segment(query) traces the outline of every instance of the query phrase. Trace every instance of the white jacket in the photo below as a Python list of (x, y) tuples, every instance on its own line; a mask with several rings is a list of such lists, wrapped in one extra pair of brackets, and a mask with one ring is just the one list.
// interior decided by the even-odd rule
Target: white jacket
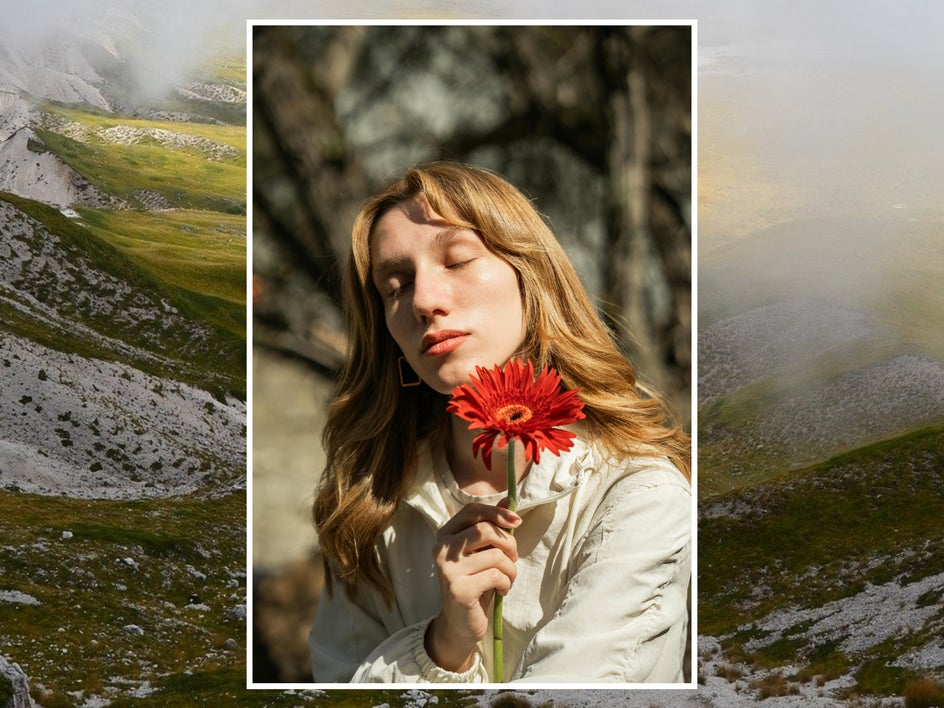
[[(683, 681), (682, 665), (688, 625), (686, 604), (690, 577), (692, 505), (690, 485), (673, 465), (663, 458), (643, 458), (612, 465), (598, 451), (577, 440), (572, 450), (558, 457), (546, 452), (520, 484), (517, 510), (523, 521), (516, 531), (519, 556), (516, 581), (504, 601), (504, 675), (508, 681), (584, 683), (601, 681), (625, 683)], [(437, 530), (468, 502), (497, 503), (505, 494), (474, 498), (457, 487), (441, 450), (431, 454), (426, 446), (420, 451), (416, 487), (399, 508), (379, 544), (381, 564), (392, 580), (396, 600), (390, 609), (376, 591), (360, 588), (353, 602), (336, 582), (333, 596), (323, 592), (309, 639), (314, 680), (319, 683), (355, 682), (476, 683), (491, 681), (492, 644), (491, 629), (480, 643), (473, 667), (462, 674), (445, 670), (434, 663), (424, 649), (425, 629), (441, 608), (440, 589), (431, 553)]]

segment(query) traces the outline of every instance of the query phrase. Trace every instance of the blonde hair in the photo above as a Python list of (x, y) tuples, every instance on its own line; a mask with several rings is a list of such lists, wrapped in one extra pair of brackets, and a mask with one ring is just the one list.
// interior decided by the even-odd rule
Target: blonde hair
[(375, 223), (394, 206), (422, 194), (432, 208), (453, 225), (475, 231), (489, 248), (515, 268), (521, 288), (527, 335), (518, 356), (532, 360), (537, 370), (548, 364), (557, 369), (566, 388), (578, 388), (585, 407), (584, 436), (602, 445), (616, 458), (644, 454), (665, 455), (690, 480), (690, 440), (677, 424), (671, 423), (663, 403), (638, 385), (633, 367), (621, 354), (588, 297), (560, 243), (523, 194), (493, 172), (455, 163), (439, 162), (413, 168), (365, 206), (355, 220), (352, 233), (352, 256), (345, 274), (344, 297), (349, 333), (349, 350), (324, 433), (328, 464), (312, 510), (326, 564), (351, 590), (361, 581), (378, 589), (388, 603), (394, 593), (374, 551), (376, 540), (392, 519), (399, 501), (412, 486), (418, 441), (444, 423), (447, 398), (428, 387), (402, 388), (398, 376), (399, 350), (386, 327), (382, 300), (371, 279), (370, 240)]

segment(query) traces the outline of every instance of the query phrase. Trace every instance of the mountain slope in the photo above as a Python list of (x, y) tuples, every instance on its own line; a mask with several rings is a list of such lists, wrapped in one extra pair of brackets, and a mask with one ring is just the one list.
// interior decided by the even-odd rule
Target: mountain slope
[(244, 521), (246, 474), (246, 306), (245, 60), (214, 60), (168, 84), (167, 57), (148, 73), (139, 61), (148, 47), (166, 48), (135, 13), (147, 7), (122, 4), (93, 19), (90, 5), (75, 26), (32, 42), (3, 41), (0, 54), (0, 538), (0, 647), (29, 674), (34, 698), (43, 705), (168, 705), (231, 702), (244, 693), (245, 579)]
[[(58, 213), (55, 209), (11, 195), (0, 195), (0, 227), (4, 235), (0, 250), (0, 305), (6, 314), (5, 321), (7, 329), (60, 349), (86, 355), (127, 361), (151, 372), (176, 377), (218, 389), (240, 392), (243, 370), (239, 367), (243, 344), (237, 335), (203, 323), (186, 310), (194, 296), (154, 279), (118, 250), (94, 237), (88, 230)], [(242, 309), (221, 302), (218, 306), (231, 308), (235, 320)]]
[(724, 319), (704, 329), (699, 337), (700, 459), (702, 496), (748, 484), (789, 468), (799, 467), (866, 444), (944, 420), (944, 363), (926, 355), (912, 353), (864, 312), (816, 301), (791, 301), (762, 306)]
[(782, 470), (808, 465), (877, 440), (891, 438), (926, 425), (944, 421), (944, 330), (939, 326), (944, 308), (944, 265), (939, 257), (942, 228), (935, 219), (822, 219), (779, 224), (702, 258), (699, 273), (700, 325), (698, 343), (700, 490), (703, 497), (756, 482)]
[(944, 548), (941, 544), (944, 526), (944, 426), (935, 426), (903, 437), (881, 442), (738, 492), (718, 495), (700, 506), (699, 551), (700, 632), (720, 639), (715, 673), (723, 670), (750, 691), (779, 682), (785, 693), (804, 685), (814, 694), (817, 686), (832, 698), (868, 694), (899, 694), (910, 680), (944, 671)]
[(944, 675), (944, 546), (944, 353), (941, 228), (938, 218), (825, 219), (779, 224), (716, 251), (700, 262), (699, 399), (699, 633), (701, 679), (717, 706), (770, 699), (778, 705), (899, 704), (906, 690)]

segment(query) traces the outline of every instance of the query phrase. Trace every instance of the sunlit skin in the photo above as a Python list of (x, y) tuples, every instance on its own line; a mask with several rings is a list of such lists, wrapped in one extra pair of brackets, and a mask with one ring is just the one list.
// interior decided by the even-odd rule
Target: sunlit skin
[[(418, 196), (391, 209), (377, 221), (371, 236), (372, 279), (383, 301), (387, 328), (411, 367), (428, 386), (447, 395), (458, 385), (467, 383), (476, 366), (503, 365), (519, 348), (525, 337), (523, 308), (517, 273), (511, 265), (489, 249), (475, 232), (454, 227), (432, 209), (424, 197)], [(456, 481), (471, 494), (483, 495), (506, 490), (503, 451), (496, 451), (495, 474), (489, 474), (480, 461), (473, 458), (471, 441), (475, 436), (460, 419), (451, 418), (451, 444), (446, 452)], [(519, 450), (520, 470), (525, 471), (524, 458)]]
[[(455, 228), (432, 209), (424, 197), (418, 196), (391, 209), (373, 227), (371, 242), (372, 279), (383, 301), (387, 328), (409, 364), (426, 384), (445, 395), (466, 381), (476, 366), (503, 365), (520, 347), (526, 334), (518, 275), (512, 266), (489, 249), (476, 232)], [(487, 633), (492, 593), (507, 594), (516, 576), (517, 546), (513, 536), (506, 531), (519, 525), (520, 517), (504, 508), (470, 503), (439, 530), (433, 552), (442, 592), (442, 610), (427, 630), (426, 649), (435, 662), (447, 670), (464, 671), (472, 666), (476, 644)], [(481, 495), (506, 491), (505, 450), (495, 450), (491, 472), (471, 454), (474, 434), (461, 419), (451, 415), (446, 455), (457, 484), (471, 494)], [(522, 449), (517, 449), (516, 458), (519, 479), (527, 470)]]
[[(427, 385), (447, 395), (454, 387), (466, 382), (475, 365), (489, 366), (506, 362), (524, 340), (523, 310), (517, 274), (511, 265), (490, 250), (475, 232), (453, 227), (431, 208), (423, 197), (417, 197), (388, 211), (376, 224), (371, 239), (372, 278), (383, 299), (388, 329), (410, 364)], [(453, 337), (438, 342), (439, 333), (453, 333)]]

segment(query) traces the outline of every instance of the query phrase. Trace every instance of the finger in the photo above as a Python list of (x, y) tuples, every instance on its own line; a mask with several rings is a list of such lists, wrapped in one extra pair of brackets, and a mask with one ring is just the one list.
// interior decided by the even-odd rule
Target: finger
[(468, 577), (492, 568), (497, 569), (513, 581), (517, 575), (517, 568), (514, 562), (506, 555), (497, 549), (490, 549), (468, 556), (464, 556), (460, 561), (450, 564), (451, 567), (447, 568), (447, 573), (454, 581), (464, 575)]
[(507, 530), (488, 522), (480, 522), (452, 537), (463, 542), (463, 549), (465, 553), (476, 553), (488, 548), (496, 548), (503, 551), (513, 562), (518, 559), (517, 542), (514, 536)]
[(490, 568), (475, 576), (480, 581), (482, 585), (487, 587), (486, 591), (480, 595), (480, 599), (489, 593), (494, 592), (504, 597), (509, 593), (513, 584), (513, 578), (495, 568)]
[(487, 521), (503, 528), (516, 528), (521, 522), (521, 517), (505, 508), (478, 503), (470, 503), (464, 507), (440, 528), (439, 535), (452, 535), (481, 521)]
[(440, 570), (450, 597), (461, 604), (467, 604), (479, 599), (482, 593), (492, 590), (507, 592), (513, 584), (517, 574), (517, 567), (502, 553), (494, 548), (480, 553), (463, 557), (461, 561), (447, 564)]
[(511, 532), (503, 529), (489, 522), (483, 521), (452, 535), (440, 534), (433, 548), (433, 557), (438, 564), (446, 560), (454, 562), (459, 560), (462, 556), (478, 553), (488, 549), (495, 548), (501, 551), (513, 562), (518, 560), (517, 542)]

